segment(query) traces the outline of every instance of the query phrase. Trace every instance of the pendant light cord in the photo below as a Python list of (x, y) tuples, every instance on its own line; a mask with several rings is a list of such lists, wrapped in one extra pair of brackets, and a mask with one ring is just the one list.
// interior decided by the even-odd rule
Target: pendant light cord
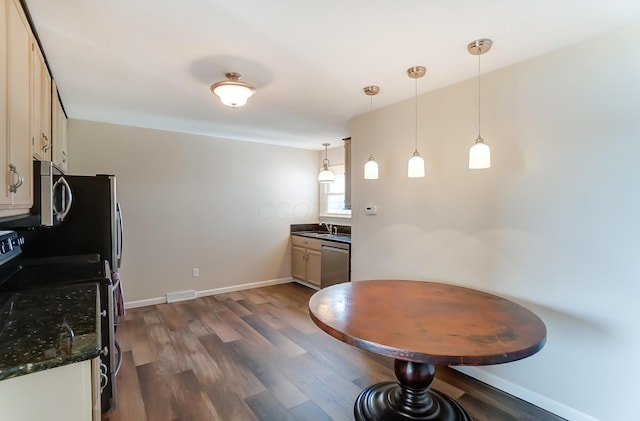
[(481, 139), (481, 128), (480, 130), (481, 124), (481, 78), (480, 76), (481, 72), (480, 61), (482, 53), (482, 47), (478, 47), (478, 139)]
[(414, 94), (415, 102), (415, 152), (417, 152), (417, 143), (418, 139), (417, 138), (418, 118), (418, 108), (417, 87), (417, 78), (415, 78), (415, 96)]

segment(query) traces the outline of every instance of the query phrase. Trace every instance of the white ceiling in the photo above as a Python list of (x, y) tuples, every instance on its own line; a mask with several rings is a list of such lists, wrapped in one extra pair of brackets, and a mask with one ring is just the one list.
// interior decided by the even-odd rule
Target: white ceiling
[[(322, 149), (321, 142), (337, 144), (348, 135), (348, 120), (370, 110), (370, 102), (361, 89), (370, 84), (380, 85), (382, 91), (373, 100), (374, 109), (414, 96), (414, 81), (406, 76), (406, 68), (416, 65), (427, 66), (427, 76), (418, 82), (420, 94), (477, 75), (477, 58), (467, 53), (466, 44), (478, 38), (492, 38), (494, 48), (481, 59), (483, 73), (568, 45), (633, 22), (640, 22), (640, 0), (327, 0), (108, 0), (26, 0), (62, 99), (69, 117), (314, 149)], [(212, 83), (223, 79), (228, 70), (242, 74), (244, 80), (256, 86), (257, 91), (245, 107), (233, 109), (223, 105), (208, 89)]]

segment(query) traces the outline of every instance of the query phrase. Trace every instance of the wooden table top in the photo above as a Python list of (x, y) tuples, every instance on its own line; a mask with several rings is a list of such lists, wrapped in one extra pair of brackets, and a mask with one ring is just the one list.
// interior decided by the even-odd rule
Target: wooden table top
[(313, 295), (309, 302), (309, 311), (312, 319), (323, 331), (344, 342), (365, 350), (403, 360), (442, 365), (489, 365), (509, 362), (525, 358), (537, 352), (544, 346), (546, 339), (546, 327), (540, 318), (524, 307), (508, 300), (485, 292), (457, 286), (432, 282), (393, 280), (373, 280), (349, 282), (324, 288)]

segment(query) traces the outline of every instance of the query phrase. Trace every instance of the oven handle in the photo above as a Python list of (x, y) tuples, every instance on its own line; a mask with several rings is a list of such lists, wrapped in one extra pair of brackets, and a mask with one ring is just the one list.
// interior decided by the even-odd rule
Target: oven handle
[(73, 199), (73, 195), (70, 187), (68, 183), (64, 177), (60, 177), (52, 187), (52, 191), (55, 191), (58, 185), (61, 184), (63, 185), (63, 190), (65, 194), (66, 198), (65, 207), (61, 212), (55, 206), (55, 200), (53, 205), (55, 213), (59, 219), (59, 221), (63, 221), (69, 212), (70, 211)]
[(114, 340), (114, 345), (118, 353), (118, 359), (114, 372), (114, 376), (117, 376), (122, 364), (122, 358), (123, 360), (121, 348), (117, 340)]

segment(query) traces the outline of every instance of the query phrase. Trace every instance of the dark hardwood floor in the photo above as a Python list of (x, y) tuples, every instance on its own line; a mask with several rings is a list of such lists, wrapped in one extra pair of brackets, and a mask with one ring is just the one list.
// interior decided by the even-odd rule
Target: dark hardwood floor
[[(117, 337), (123, 351), (123, 363), (118, 378), (118, 403), (116, 408), (102, 417), (103, 421), (268, 420), (353, 420), (353, 402), (364, 387), (382, 381), (395, 380), (392, 360), (362, 351), (337, 341), (318, 329), (308, 317), (307, 303), (314, 290), (292, 283), (200, 298), (189, 301), (130, 309), (118, 328)], [(561, 420), (556, 416), (450, 369), (439, 369), (433, 387), (457, 399), (476, 421), (527, 420)]]

